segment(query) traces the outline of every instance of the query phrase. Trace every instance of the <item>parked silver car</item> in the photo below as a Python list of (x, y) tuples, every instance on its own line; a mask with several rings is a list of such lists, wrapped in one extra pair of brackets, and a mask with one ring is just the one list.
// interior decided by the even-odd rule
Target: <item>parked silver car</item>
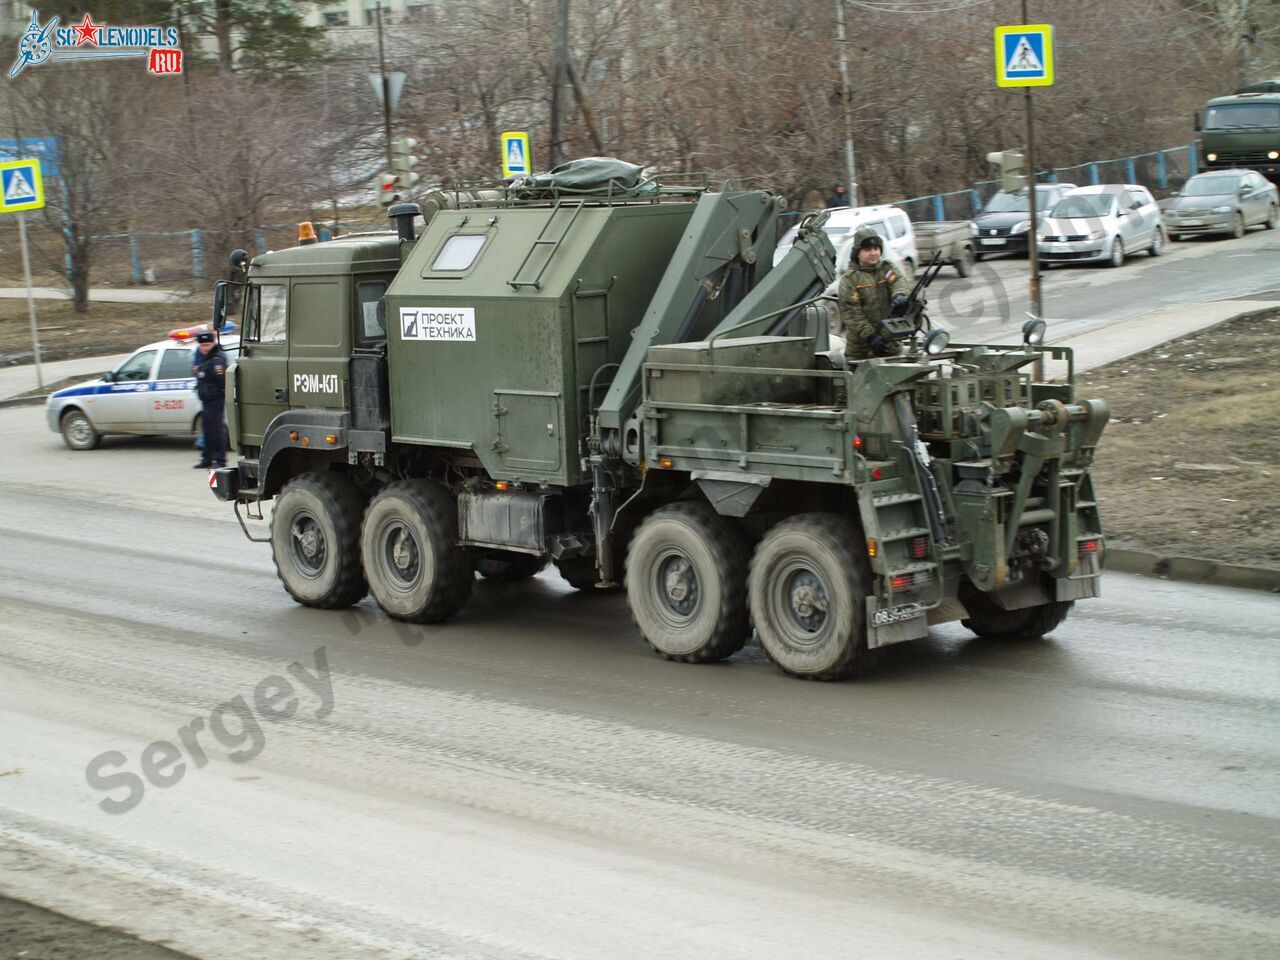
[(1085, 186), (1058, 200), (1041, 225), (1038, 240), (1039, 257), (1046, 267), (1059, 262), (1102, 262), (1114, 267), (1122, 265), (1126, 256), (1145, 250), (1152, 256), (1158, 256), (1164, 250), (1165, 234), (1158, 205), (1148, 190), (1138, 184)]
[[(139, 349), (113, 370), (96, 379), (54, 392), (46, 402), (47, 424), (52, 431), (61, 434), (66, 445), (73, 450), (88, 450), (97, 447), (103, 434), (192, 435), (200, 432), (199, 420), (201, 405), (196, 395), (193, 365), (195, 328), (174, 331), (168, 339), (149, 344)], [(238, 355), (239, 340), (238, 336), (223, 336), (221, 345), (231, 361)]]
[(1249, 226), (1261, 224), (1273, 230), (1280, 224), (1280, 201), (1276, 186), (1254, 171), (1239, 169), (1211, 171), (1191, 177), (1184, 185), (1177, 197), (1164, 208), (1164, 221), (1169, 238), (1176, 241), (1186, 234), (1219, 233), (1241, 238)]

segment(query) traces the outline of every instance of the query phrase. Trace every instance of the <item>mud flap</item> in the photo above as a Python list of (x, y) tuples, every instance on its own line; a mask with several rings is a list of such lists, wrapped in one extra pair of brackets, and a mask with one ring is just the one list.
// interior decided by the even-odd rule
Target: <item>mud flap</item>
[(880, 609), (876, 597), (867, 597), (866, 603), (867, 642), (870, 649), (928, 636), (927, 608), (921, 603), (908, 603)]

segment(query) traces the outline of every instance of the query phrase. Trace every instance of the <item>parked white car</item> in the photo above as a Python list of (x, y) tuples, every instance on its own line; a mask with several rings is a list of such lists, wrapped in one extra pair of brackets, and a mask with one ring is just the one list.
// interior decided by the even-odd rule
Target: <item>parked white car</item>
[(1144, 250), (1154, 257), (1163, 252), (1166, 241), (1160, 208), (1148, 190), (1139, 184), (1083, 186), (1062, 198), (1050, 209), (1040, 228), (1037, 239), (1040, 260), (1046, 266), (1062, 262), (1104, 262), (1113, 267), (1121, 266), (1127, 256)]
[[(840, 207), (828, 209), (828, 218), (823, 227), (837, 253), (837, 274), (843, 273), (850, 260), (853, 234), (862, 227), (867, 226), (875, 230), (886, 242), (885, 255), (903, 265), (910, 272), (920, 263), (911, 223), (903, 211), (889, 204), (856, 208)], [(799, 228), (798, 224), (784, 234), (774, 251), (773, 264), (777, 265), (794, 244)]]
[[(196, 381), (192, 370), (197, 328), (174, 330), (168, 338), (140, 348), (113, 370), (99, 378), (51, 393), (46, 403), (46, 417), (50, 430), (61, 434), (66, 445), (73, 450), (88, 450), (97, 447), (103, 434), (186, 435), (199, 434), (201, 405), (195, 390)], [(223, 335), (221, 345), (230, 362), (238, 356), (239, 337)]]

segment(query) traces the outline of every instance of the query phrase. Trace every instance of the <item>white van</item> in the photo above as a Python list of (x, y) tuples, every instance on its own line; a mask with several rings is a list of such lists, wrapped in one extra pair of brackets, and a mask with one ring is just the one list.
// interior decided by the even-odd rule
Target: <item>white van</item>
[[(842, 273), (849, 264), (853, 234), (860, 228), (866, 226), (875, 230), (886, 242), (885, 256), (896, 261), (907, 269), (910, 276), (919, 260), (911, 223), (903, 211), (888, 204), (856, 208), (840, 207), (827, 209), (829, 216), (823, 228), (837, 251), (837, 274)], [(793, 245), (799, 229), (799, 223), (783, 235), (774, 253), (773, 264), (777, 265)]]

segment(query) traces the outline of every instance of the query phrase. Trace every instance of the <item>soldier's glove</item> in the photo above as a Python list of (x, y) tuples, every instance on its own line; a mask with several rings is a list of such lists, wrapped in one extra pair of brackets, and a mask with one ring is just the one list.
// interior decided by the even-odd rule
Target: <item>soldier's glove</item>
[(875, 356), (888, 356), (891, 352), (882, 337), (878, 334), (874, 334), (865, 341)]
[(903, 294), (897, 294), (892, 297), (890, 307), (890, 317), (900, 317), (905, 313), (909, 298)]

